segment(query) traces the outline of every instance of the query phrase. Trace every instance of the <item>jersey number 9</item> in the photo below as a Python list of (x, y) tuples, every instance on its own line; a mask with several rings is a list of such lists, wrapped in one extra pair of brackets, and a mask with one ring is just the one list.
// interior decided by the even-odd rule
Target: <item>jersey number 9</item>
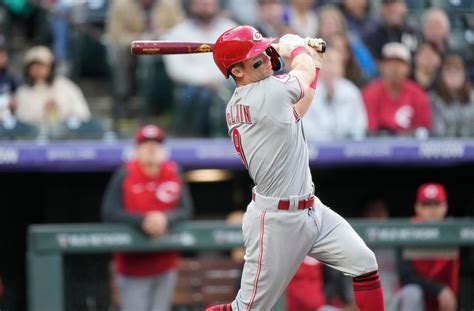
[(248, 169), (248, 164), (243, 151), (242, 147), (240, 134), (237, 128), (234, 128), (231, 133), (233, 144), (235, 149), (239, 155), (245, 167)]

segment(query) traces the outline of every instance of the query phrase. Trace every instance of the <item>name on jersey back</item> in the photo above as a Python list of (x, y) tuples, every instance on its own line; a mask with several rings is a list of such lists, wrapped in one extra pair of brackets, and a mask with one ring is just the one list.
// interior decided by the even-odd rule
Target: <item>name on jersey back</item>
[(251, 124), (252, 122), (248, 105), (239, 104), (235, 104), (233, 105), (229, 105), (226, 114), (227, 124), (229, 128), (235, 124), (239, 123)]

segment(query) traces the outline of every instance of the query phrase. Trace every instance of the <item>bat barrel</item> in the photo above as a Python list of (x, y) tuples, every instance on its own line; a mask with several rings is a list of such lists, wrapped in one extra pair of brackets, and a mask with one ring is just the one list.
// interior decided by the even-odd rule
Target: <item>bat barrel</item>
[(210, 43), (181, 42), (163, 41), (133, 41), (131, 44), (131, 53), (134, 55), (148, 55), (171, 54), (177, 54), (200, 53), (207, 53), (212, 51), (214, 44)]

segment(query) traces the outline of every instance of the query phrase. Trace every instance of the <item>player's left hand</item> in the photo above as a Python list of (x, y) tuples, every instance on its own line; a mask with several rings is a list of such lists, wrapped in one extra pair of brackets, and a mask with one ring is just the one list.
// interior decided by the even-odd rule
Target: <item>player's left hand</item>
[(157, 211), (153, 211), (146, 214), (142, 225), (143, 230), (148, 234), (154, 238), (159, 237), (165, 234), (167, 230), (168, 226), (168, 219), (165, 213)]
[(278, 51), (281, 56), (285, 57), (289, 57), (294, 49), (300, 46), (305, 46), (305, 42), (304, 39), (297, 35), (291, 34), (286, 34), (280, 38), (278, 45)]

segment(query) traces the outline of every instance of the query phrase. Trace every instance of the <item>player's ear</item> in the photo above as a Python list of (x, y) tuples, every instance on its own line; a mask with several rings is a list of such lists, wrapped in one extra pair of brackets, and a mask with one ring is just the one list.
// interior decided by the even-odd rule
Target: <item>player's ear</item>
[(231, 68), (230, 72), (233, 76), (237, 78), (241, 78), (243, 75), (243, 67), (241, 65), (237, 64)]

